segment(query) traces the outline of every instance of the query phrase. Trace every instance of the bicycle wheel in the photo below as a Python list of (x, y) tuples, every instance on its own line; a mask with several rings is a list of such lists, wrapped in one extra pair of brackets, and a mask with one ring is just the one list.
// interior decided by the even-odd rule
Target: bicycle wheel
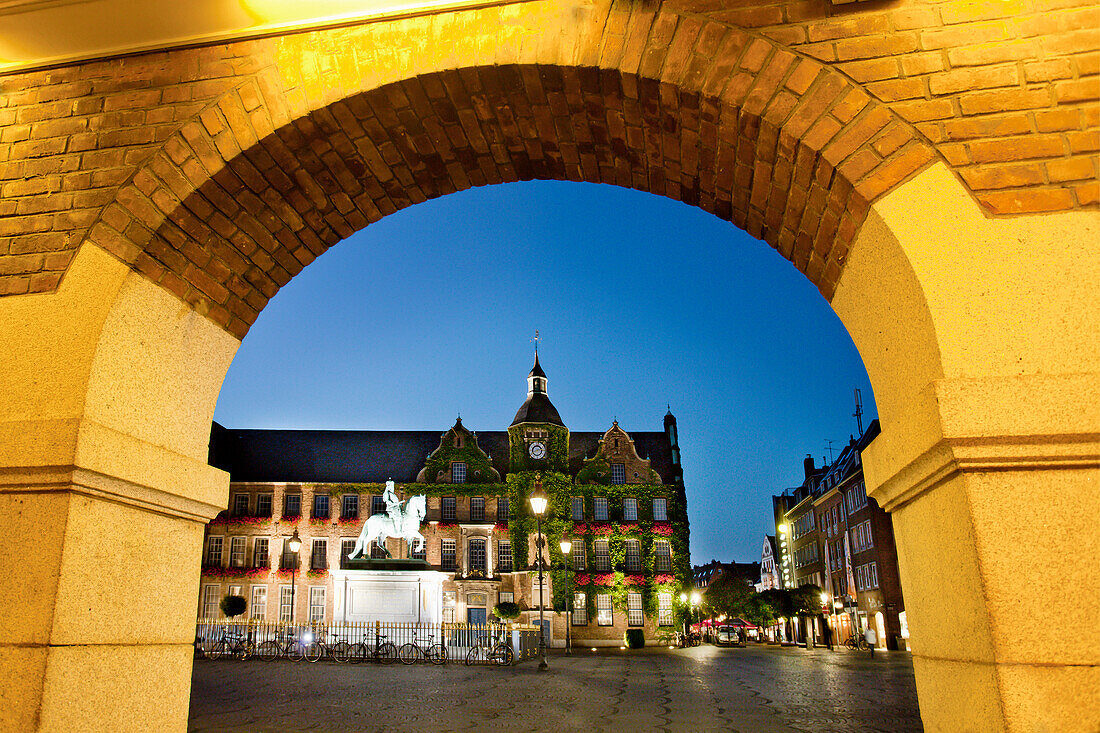
[(280, 656), (280, 649), (278, 644), (272, 640), (261, 642), (256, 651), (256, 656), (261, 660), (267, 662), (273, 661)]
[(445, 664), (447, 660), (447, 652), (445, 647), (441, 643), (437, 643), (430, 646), (426, 653), (426, 657), (432, 664), (441, 665)]
[(415, 644), (410, 642), (401, 646), (398, 651), (398, 657), (403, 664), (410, 665), (416, 663), (419, 659), (421, 655), (421, 649)]
[(315, 663), (323, 656), (324, 650), (323, 646), (316, 642), (311, 642), (304, 650), (304, 656), (305, 660), (311, 663)]
[(344, 641), (341, 641), (334, 644), (331, 650), (333, 658), (340, 663), (345, 663), (349, 662), (352, 651), (352, 645)]
[(237, 653), (239, 661), (246, 661), (254, 655), (256, 647), (252, 642), (243, 642), (237, 649)]
[(377, 651), (376, 657), (378, 661), (384, 664), (392, 664), (398, 660), (398, 648), (391, 642), (384, 642), (379, 647)]
[(492, 661), (499, 666), (509, 666), (513, 663), (514, 653), (511, 645), (502, 642), (495, 647), (492, 654)]
[(471, 666), (475, 664), (480, 664), (486, 662), (486, 652), (485, 648), (479, 645), (476, 645), (470, 649), (466, 656), (465, 661), (466, 666)]
[(304, 657), (305, 649), (305, 645), (298, 641), (294, 641), (289, 643), (285, 651), (286, 657), (293, 661), (300, 662)]
[(227, 656), (230, 652), (230, 647), (226, 641), (222, 640), (217, 642), (208, 650), (207, 655), (211, 660), (217, 660)]
[(352, 664), (358, 664), (366, 660), (368, 657), (369, 652), (365, 644), (361, 642), (350, 646), (349, 659), (348, 661)]

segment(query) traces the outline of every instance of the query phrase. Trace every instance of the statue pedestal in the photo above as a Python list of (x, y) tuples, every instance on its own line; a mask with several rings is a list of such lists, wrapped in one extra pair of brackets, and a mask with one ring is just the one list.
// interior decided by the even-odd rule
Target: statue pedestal
[[(442, 585), (448, 574), (423, 568), (429, 566), (420, 560), (363, 560), (351, 562), (374, 569), (349, 568), (329, 571), (333, 582), (334, 604), (334, 620), (338, 622), (373, 621), (434, 624), (442, 622)], [(406, 566), (410, 569), (396, 569)]]

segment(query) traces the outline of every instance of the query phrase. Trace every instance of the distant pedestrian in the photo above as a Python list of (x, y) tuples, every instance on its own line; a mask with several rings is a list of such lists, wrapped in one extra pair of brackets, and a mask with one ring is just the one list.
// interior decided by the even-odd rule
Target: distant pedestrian
[(872, 660), (874, 656), (875, 647), (877, 643), (877, 634), (873, 626), (869, 626), (864, 633), (864, 637), (869, 647), (870, 647), (871, 656)]
[(823, 629), (823, 635), (824, 641), (826, 646), (830, 651), (833, 650), (832, 643), (832, 639), (833, 635), (830, 627), (828, 624), (824, 624)]

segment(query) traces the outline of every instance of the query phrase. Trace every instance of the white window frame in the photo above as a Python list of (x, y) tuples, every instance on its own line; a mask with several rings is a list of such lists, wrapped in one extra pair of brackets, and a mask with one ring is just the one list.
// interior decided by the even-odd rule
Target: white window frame
[[(268, 537), (255, 537), (253, 544), (253, 567), (261, 568), (270, 567), (270, 542)], [(261, 546), (263, 549), (261, 554), (260, 550)], [(262, 563), (259, 561), (262, 557)]]
[(267, 585), (252, 585), (250, 596), (249, 617), (252, 619), (261, 620), (265, 620), (266, 616), (267, 600)]
[[(289, 492), (284, 495), (284, 511), (283, 516), (291, 517), (296, 516), (301, 516), (302, 510), (302, 494), (299, 492)], [(297, 505), (297, 512), (291, 509), (290, 505), (295, 498)]]
[(229, 567), (243, 568), (246, 560), (247, 538), (243, 536), (235, 536), (230, 538)]
[(631, 522), (637, 521), (638, 515), (637, 499), (633, 497), (628, 497), (623, 499), (623, 520)]
[(613, 612), (612, 597), (610, 593), (602, 593), (597, 593), (596, 605), (597, 611), (597, 624), (600, 626), (609, 626), (613, 625)]
[(662, 573), (668, 573), (672, 571), (671, 552), (671, 544), (669, 540), (663, 539), (654, 540), (654, 549), (655, 555), (654, 568), (655, 572)]
[(607, 497), (594, 497), (593, 516), (594, 521), (608, 521), (609, 517), (609, 511), (608, 507), (609, 503)]
[[(233, 512), (233, 516), (237, 516), (244, 517), (249, 515), (250, 501), (250, 495), (247, 493), (234, 493)], [(243, 498), (243, 511), (241, 510), (242, 500)]]
[(627, 597), (627, 602), (628, 610), (627, 614), (628, 626), (636, 627), (644, 625), (644, 613), (642, 603), (642, 594), (638, 592), (628, 592)]
[[(327, 547), (328, 547), (327, 539), (321, 538), (314, 538), (311, 543), (311, 556), (310, 569), (315, 570), (324, 569), (328, 569)], [(322, 562), (318, 566), (318, 557)]]
[[(331, 496), (327, 493), (314, 493), (313, 498), (311, 516), (315, 518), (327, 519), (331, 517)], [(325, 511), (320, 511), (322, 504)]]
[(673, 625), (672, 607), (672, 594), (663, 592), (658, 593), (658, 626), (669, 626)]
[(219, 600), (220, 586), (215, 584), (209, 584), (204, 586), (203, 601), (203, 619), (216, 619), (219, 612)]
[(324, 622), (326, 607), (326, 586), (309, 586), (309, 619), (310, 623), (315, 623)]
[[(467, 544), (467, 566), (471, 572), (480, 571), (487, 572), (488, 566), (488, 540), (484, 537), (469, 537)], [(475, 554), (480, 557), (480, 565), (475, 565)]]
[(513, 560), (510, 540), (497, 539), (497, 557), (496, 568), (497, 572), (513, 572)]
[(294, 589), (292, 585), (279, 585), (279, 621), (283, 623), (289, 622), (293, 614)]
[(222, 567), (223, 558), (224, 537), (219, 535), (212, 535), (208, 537), (207, 544), (206, 564), (210, 566)]
[(261, 517), (268, 517), (272, 516), (273, 500), (273, 494), (269, 493), (261, 493), (257, 495), (256, 516)]
[(642, 572), (643, 566), (641, 554), (641, 545), (639, 540), (635, 539), (626, 539), (624, 542), (624, 572), (633, 574)]
[[(359, 494), (342, 494), (341, 509), (341, 518), (359, 518), (360, 510)], [(354, 515), (348, 510), (354, 506)]]
[(668, 521), (667, 506), (667, 499), (663, 497), (657, 497), (652, 500), (653, 521)]
[(504, 603), (506, 602), (510, 603), (514, 602), (514, 593), (509, 591), (501, 591), (498, 595), (498, 603)]
[(371, 495), (371, 515), (386, 514), (386, 507), (384, 497), (380, 495)]
[(572, 540), (572, 549), (574, 572), (585, 572), (587, 569), (587, 564), (586, 543), (584, 537), (577, 537)]
[[(443, 538), (441, 541), (440, 567), (445, 571), (452, 571), (457, 569), (457, 543), (455, 539), (451, 538)], [(448, 553), (448, 547), (450, 550), (451, 562), (449, 566), (446, 561)]]
[[(606, 539), (597, 539), (594, 543), (594, 554), (595, 558), (594, 567), (594, 571), (600, 573), (606, 573), (612, 571), (609, 549), (609, 541)], [(604, 551), (601, 554), (601, 546)]]
[(571, 624), (574, 626), (588, 626), (588, 620), (586, 593), (578, 591), (574, 593)]

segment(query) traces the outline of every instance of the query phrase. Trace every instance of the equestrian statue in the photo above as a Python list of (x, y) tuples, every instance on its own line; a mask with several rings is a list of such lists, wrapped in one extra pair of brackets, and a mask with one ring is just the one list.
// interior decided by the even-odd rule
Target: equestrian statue
[(365, 521), (354, 548), (347, 558), (353, 559), (357, 556), (369, 556), (368, 549), (373, 541), (390, 557), (385, 545), (385, 539), (389, 537), (403, 538), (407, 542), (411, 556), (413, 540), (418, 540), (417, 552), (424, 548), (425, 540), (419, 531), (419, 527), (426, 514), (426, 499), (424, 495), (411, 497), (403, 511), (402, 506), (405, 502), (398, 499), (393, 480), (387, 481), (383, 498), (386, 504), (386, 513), (373, 514)]

